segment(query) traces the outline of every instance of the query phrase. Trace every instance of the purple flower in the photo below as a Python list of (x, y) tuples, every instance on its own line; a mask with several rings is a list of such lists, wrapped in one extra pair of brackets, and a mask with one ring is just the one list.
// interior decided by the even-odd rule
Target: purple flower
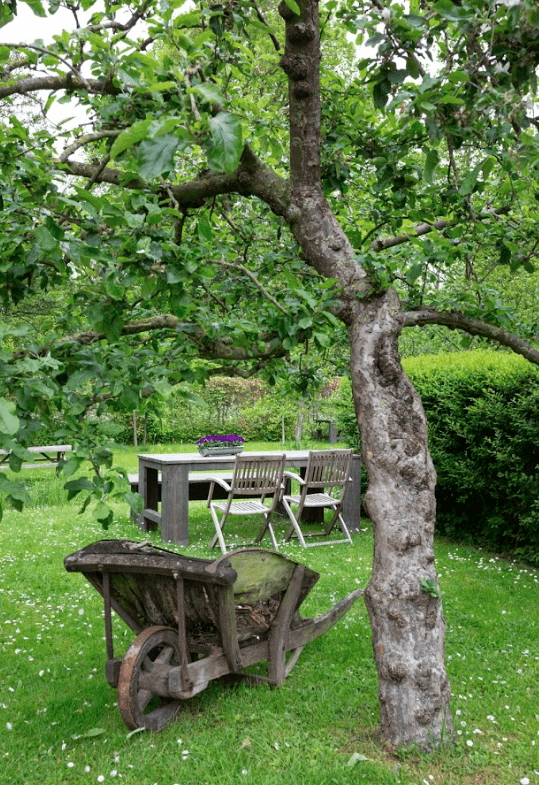
[(241, 436), (234, 434), (230, 434), (226, 435), (209, 435), (202, 437), (198, 440), (197, 440), (196, 444), (203, 444), (207, 445), (216, 444), (233, 444), (244, 443), (245, 439)]

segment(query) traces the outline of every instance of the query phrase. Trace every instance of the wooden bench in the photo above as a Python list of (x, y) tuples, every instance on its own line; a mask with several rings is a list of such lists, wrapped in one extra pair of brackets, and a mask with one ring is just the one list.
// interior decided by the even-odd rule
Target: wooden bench
[[(189, 501), (207, 501), (211, 482), (211, 477), (218, 477), (231, 485), (233, 473), (225, 473), (216, 472), (209, 474), (189, 472)], [(319, 510), (307, 510), (303, 520), (308, 520), (311, 522), (320, 522), (323, 518), (323, 512), (321, 515)], [(220, 486), (216, 483), (214, 487), (213, 498), (223, 500), (228, 499), (228, 494), (225, 489)], [(139, 474), (128, 474), (128, 478), (132, 492), (139, 492)], [(161, 502), (162, 494), (162, 487), (161, 476), (159, 473), (158, 480), (158, 502)], [(139, 524), (139, 516), (131, 509), (131, 518), (135, 523)], [(279, 515), (287, 515), (281, 503), (276, 510)], [(253, 496), (258, 495), (253, 492)]]
[[(210, 476), (218, 476), (229, 484), (232, 480), (232, 473), (225, 474), (215, 473), (213, 475), (194, 473), (189, 473), (189, 501), (206, 501), (208, 497), (210, 485)], [(132, 492), (139, 492), (139, 474), (129, 474), (128, 477)], [(216, 487), (215, 491), (221, 494), (216, 498), (227, 499), (227, 494), (224, 489)], [(161, 476), (159, 476), (158, 483), (158, 500), (161, 501)]]
[[(57, 465), (59, 461), (65, 457), (65, 453), (72, 450), (72, 446), (67, 443), (62, 445), (55, 445), (33, 446), (26, 448), (30, 454), (37, 456), (33, 460), (42, 463), (49, 463), (52, 465)], [(11, 452), (6, 450), (0, 449), (0, 468), (7, 468), (9, 459)], [(32, 468), (35, 464), (29, 464), (26, 468)]]
[[(225, 474), (215, 473), (213, 475), (194, 473), (189, 473), (189, 501), (206, 501), (208, 497), (211, 482), (210, 476), (218, 476), (229, 484), (232, 480), (232, 473)], [(132, 492), (139, 492), (139, 474), (128, 474), (128, 478)], [(214, 496), (220, 499), (226, 499), (227, 495), (226, 491), (216, 484)], [(158, 483), (158, 500), (160, 503), (162, 488), (161, 477), (159, 474)], [(139, 518), (135, 512), (131, 509), (131, 518), (138, 524)]]

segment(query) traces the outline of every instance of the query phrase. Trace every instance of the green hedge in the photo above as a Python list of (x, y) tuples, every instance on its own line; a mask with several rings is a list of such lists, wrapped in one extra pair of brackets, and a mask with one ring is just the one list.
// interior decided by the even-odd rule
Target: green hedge
[(410, 358), (402, 364), (422, 398), (429, 424), (429, 445), (438, 476), (437, 492), (437, 532), (456, 540), (473, 542), (539, 564), (539, 368), (515, 355), (492, 351), (476, 351)]
[[(539, 566), (539, 369), (517, 355), (493, 351), (475, 351), (413, 357), (403, 361), (404, 368), (421, 396), (429, 424), (429, 445), (437, 473), (437, 532), (455, 540), (473, 543), (517, 557)], [(335, 401), (340, 432), (351, 444), (357, 432), (349, 380), (343, 380), (339, 396)]]

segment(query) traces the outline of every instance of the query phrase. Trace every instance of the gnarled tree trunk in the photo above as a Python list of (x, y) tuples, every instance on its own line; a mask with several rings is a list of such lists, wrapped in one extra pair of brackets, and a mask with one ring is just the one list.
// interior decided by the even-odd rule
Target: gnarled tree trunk
[[(421, 402), (401, 366), (396, 343), (404, 320), (397, 294), (392, 290), (376, 293), (365, 270), (358, 264), (354, 251), (326, 201), (321, 188), (319, 163), (320, 129), (319, 61), (320, 57), (318, 10), (316, 0), (300, 0), (301, 17), (297, 17), (283, 2), (279, 10), (286, 22), (286, 48), (281, 64), (289, 79), (290, 129), (290, 171), (291, 203), (285, 216), (306, 260), (324, 276), (335, 278), (341, 286), (342, 317), (348, 327), (351, 344), (351, 373), (364, 461), (370, 478), (365, 503), (374, 527), (374, 567), (365, 597), (372, 627), (374, 656), (378, 670), (382, 737), (396, 747), (416, 744), (425, 749), (438, 744), (452, 732), (449, 707), (450, 689), (444, 665), (445, 624), (440, 597), (436, 595), (433, 544), (435, 517), (435, 473), (428, 450), (426, 420)], [(422, 589), (421, 579), (432, 581), (431, 594)]]
[(451, 736), (450, 689), (444, 665), (445, 622), (440, 598), (422, 590), (421, 579), (436, 581), (433, 546), (435, 519), (435, 471), (428, 451), (426, 418), (418, 395), (401, 367), (397, 346), (402, 320), (399, 301), (395, 291), (389, 291), (362, 304), (350, 326), (352, 375), (355, 405), (361, 434), (362, 454), (368, 472), (369, 484), (364, 503), (372, 521), (374, 533), (374, 559), (372, 575), (365, 595), (373, 636), (373, 650), (378, 672), (382, 730), (384, 738), (399, 747), (415, 743), (426, 749)]

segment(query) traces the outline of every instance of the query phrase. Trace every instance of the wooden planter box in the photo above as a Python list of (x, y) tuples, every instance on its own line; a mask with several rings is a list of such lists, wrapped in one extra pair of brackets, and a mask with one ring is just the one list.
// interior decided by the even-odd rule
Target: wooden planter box
[(219, 455), (233, 455), (240, 454), (244, 448), (244, 444), (236, 445), (231, 444), (227, 445), (223, 443), (218, 446), (213, 446), (205, 444), (197, 445), (200, 455), (207, 457)]

